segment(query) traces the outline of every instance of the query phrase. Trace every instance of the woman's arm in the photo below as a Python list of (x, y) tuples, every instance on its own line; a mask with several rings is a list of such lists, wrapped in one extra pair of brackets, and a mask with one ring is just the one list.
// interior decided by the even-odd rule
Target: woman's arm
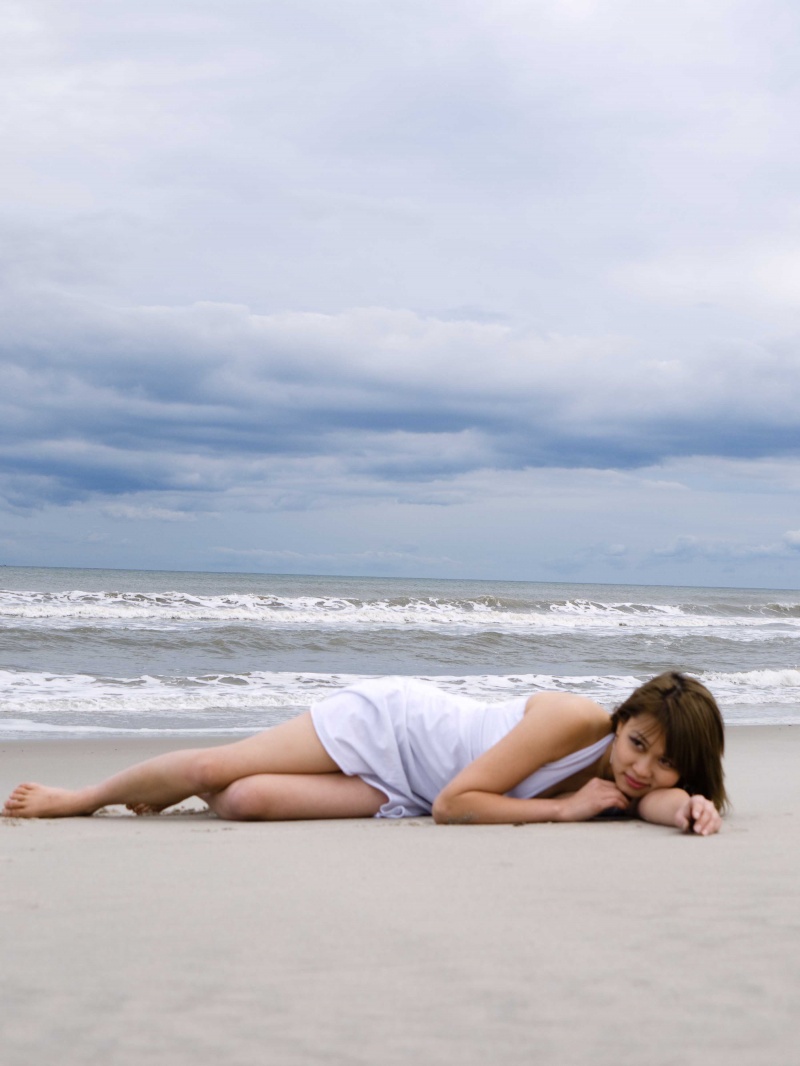
[(520, 799), (504, 795), (541, 767), (595, 742), (608, 733), (609, 719), (605, 711), (591, 700), (559, 693), (543, 693), (531, 698), (522, 721), (495, 745), (463, 770), (441, 791), (433, 806), (433, 816), (437, 822), (453, 824), (539, 822), (589, 819), (608, 807), (627, 808), (628, 801), (611, 782), (594, 779), (573, 795), (548, 798)]
[(450, 798), (445, 788), (433, 804), (433, 818), (440, 824), (491, 824), (583, 821), (591, 819), (611, 808), (626, 810), (631, 803), (612, 782), (594, 778), (575, 793), (549, 798), (523, 799), (479, 791), (464, 792)]
[(721, 817), (711, 801), (700, 795), (691, 796), (685, 790), (677, 788), (655, 790), (642, 797), (638, 804), (637, 814), (646, 821), (675, 827), (683, 831), (690, 831), (703, 836), (711, 835), (719, 831), (721, 824)]

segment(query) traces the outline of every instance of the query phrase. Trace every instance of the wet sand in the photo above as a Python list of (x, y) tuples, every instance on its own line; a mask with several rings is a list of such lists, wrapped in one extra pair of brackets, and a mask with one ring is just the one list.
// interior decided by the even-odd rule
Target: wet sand
[[(728, 784), (735, 806), (719, 836), (703, 840), (635, 821), (513, 827), (440, 827), (428, 820), (229, 824), (195, 811), (138, 819), (115, 808), (92, 818), (45, 821), (0, 820), (1, 1041), (3, 1066), (115, 1064), (351, 1064), (609, 1066), (633, 1061), (653, 1066), (791, 1066), (798, 1060), (800, 974), (800, 727), (741, 727), (729, 729)], [(4, 743), (0, 748), (0, 789), (4, 795), (22, 779), (75, 786), (172, 745), (124, 741)]]

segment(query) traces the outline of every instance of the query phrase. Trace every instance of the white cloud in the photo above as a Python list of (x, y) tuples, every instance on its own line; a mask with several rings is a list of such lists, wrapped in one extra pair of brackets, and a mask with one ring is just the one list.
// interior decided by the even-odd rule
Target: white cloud
[(196, 515), (190, 512), (147, 506), (136, 506), (118, 503), (109, 505), (103, 508), (104, 513), (113, 518), (138, 521), (183, 522), (196, 520)]
[(655, 548), (652, 553), (654, 557), (682, 559), (686, 560), (701, 559), (740, 561), (745, 560), (787, 557), (787, 549), (795, 546), (786, 534), (782, 543), (762, 544), (755, 544), (719, 538), (706, 538), (689, 535), (678, 536), (670, 545)]
[[(300, 524), (324, 508), (418, 508), (443, 540), (426, 558), (461, 558), (441, 544), (469, 535), (454, 516), (489, 502), (520, 519), (526, 492), (546, 493), (548, 515), (562, 507), (563, 558), (628, 565), (659, 547), (664, 567), (685, 558), (758, 558), (758, 545), (792, 554), (790, 493), (799, 487), (800, 344), (797, 322), (796, 116), (800, 99), (794, 72), (800, 13), (789, 0), (638, 3), (634, 0), (466, 3), (414, 0), (399, 5), (221, 1), (62, 6), (46, 0), (11, 1), (4, 21), (11, 40), (0, 86), (13, 105), (4, 128), (4, 179), (13, 214), (0, 215), (0, 487), (13, 521), (36, 523), (38, 514), (99, 515), (117, 539), (125, 522), (159, 522), (164, 541), (190, 515), (193, 537), (209, 537), (223, 509)], [(640, 528), (594, 527), (580, 489), (599, 515), (607, 498), (637, 518)], [(734, 543), (730, 531), (746, 512), (750, 523)], [(326, 555), (325, 545), (307, 543), (303, 553)]]

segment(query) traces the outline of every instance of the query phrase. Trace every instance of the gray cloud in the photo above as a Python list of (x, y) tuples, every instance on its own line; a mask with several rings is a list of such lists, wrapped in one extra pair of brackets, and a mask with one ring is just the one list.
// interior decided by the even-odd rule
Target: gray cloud
[[(416, 0), (399, 4), (221, 0), (65, 5), (31, 0), (10, 5), (6, 26), (11, 42), (0, 80), (9, 108), (4, 125), (4, 171), (9, 209), (0, 215), (0, 494), (21, 522), (52, 506), (84, 536), (86, 513), (99, 514), (116, 528), (144, 520), (182, 531), (179, 515), (196, 516), (191, 532), (211, 536), (220, 511), (311, 512), (337, 503), (418, 506), (437, 527), (447, 509), (469, 508), (503, 485), (524, 496), (525, 471), (546, 471), (550, 506), (571, 515), (558, 485), (592, 471), (648, 471), (635, 487), (586, 475), (601, 499), (613, 489), (636, 514), (636, 493), (684, 496), (678, 515), (697, 505), (734, 522), (746, 497), (769, 495), (775, 509), (797, 477), (800, 346), (796, 320), (800, 265), (796, 204), (798, 87), (794, 72), (800, 13), (789, 0), (698, 5), (687, 0), (458, 3)], [(585, 544), (569, 544), (570, 557), (623, 562), (630, 532), (610, 525)], [(700, 552), (680, 536), (727, 537), (686, 524), (640, 534), (651, 546), (673, 544), (673, 561)], [(683, 489), (653, 484), (679, 466)], [(440, 541), (466, 534), (443, 524)], [(327, 554), (308, 540), (307, 558)], [(425, 559), (451, 558), (437, 546)]]
[(287, 313), (262, 316), (239, 306), (113, 308), (51, 297), (42, 306), (6, 307), (0, 440), (6, 478), (31, 475), (31, 498), (54, 491), (64, 499), (155, 489), (226, 489), (238, 481), (269, 480), (272, 470), (258, 466), (259, 458), (333, 456), (349, 471), (392, 482), (423, 481), (482, 467), (517, 469), (541, 466), (631, 468), (656, 465), (676, 456), (698, 455), (748, 458), (798, 454), (800, 391), (797, 343), (728, 346), (660, 360), (629, 339), (562, 337), (491, 323), (437, 320), (410, 312), (376, 308), (329, 314)]
[(739, 540), (682, 535), (674, 540), (671, 544), (655, 549), (652, 554), (656, 558), (679, 559), (685, 561), (701, 559), (737, 562), (762, 559), (788, 559), (800, 548), (800, 533), (790, 531), (785, 534), (779, 542), (759, 544), (743, 542)]
[(280, 460), (337, 459), (343, 471), (387, 482), (426, 481), (486, 467), (517, 469), (540, 466), (636, 468), (690, 455), (753, 459), (769, 455), (796, 455), (800, 446), (796, 415), (800, 401), (797, 346), (788, 342), (702, 350), (667, 360), (655, 358), (630, 339), (565, 337), (482, 322), (443, 320), (384, 309), (362, 309), (331, 315), (299, 313), (257, 315), (240, 306), (205, 304), (191, 307), (120, 309), (52, 297), (30, 330), (31, 306), (5, 309), (9, 330), (2, 355), (5, 390), (0, 428), (3, 468), (18, 503), (21, 477), (31, 477), (28, 500), (113, 495), (149, 490), (220, 491), (237, 484), (269, 483)]

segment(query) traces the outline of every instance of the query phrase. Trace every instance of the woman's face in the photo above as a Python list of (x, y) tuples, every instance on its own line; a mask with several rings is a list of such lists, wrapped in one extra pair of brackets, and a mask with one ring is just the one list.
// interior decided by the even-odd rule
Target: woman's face
[(642, 714), (626, 721), (618, 728), (611, 752), (609, 765), (616, 785), (627, 796), (637, 799), (654, 789), (675, 787), (680, 777), (680, 773), (665, 756), (664, 736), (656, 720), (650, 714)]

